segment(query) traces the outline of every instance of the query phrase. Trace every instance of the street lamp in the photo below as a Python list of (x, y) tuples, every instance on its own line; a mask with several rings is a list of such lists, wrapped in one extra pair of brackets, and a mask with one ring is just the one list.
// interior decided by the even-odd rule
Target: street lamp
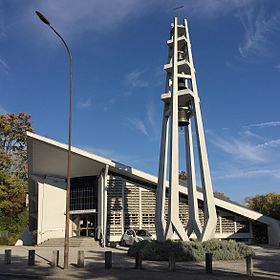
[(64, 269), (68, 269), (69, 259), (69, 228), (70, 206), (70, 188), (71, 166), (71, 146), (72, 124), (72, 56), (69, 48), (65, 41), (62, 37), (54, 28), (43, 14), (37, 11), (36, 10), (36, 14), (42, 22), (49, 26), (54, 32), (61, 40), (66, 48), (69, 57), (70, 67), (70, 84), (69, 107), (69, 117), (68, 140), (68, 151), (67, 162), (68, 160), (67, 167), (67, 176), (66, 199), (66, 211), (65, 230), (64, 253)]

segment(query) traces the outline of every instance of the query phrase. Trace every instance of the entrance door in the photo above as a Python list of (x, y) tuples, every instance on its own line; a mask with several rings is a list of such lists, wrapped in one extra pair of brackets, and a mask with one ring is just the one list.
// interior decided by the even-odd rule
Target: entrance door
[(80, 214), (76, 220), (75, 218), (77, 227), (76, 232), (77, 236), (91, 237), (95, 237), (95, 235), (97, 224), (96, 214)]

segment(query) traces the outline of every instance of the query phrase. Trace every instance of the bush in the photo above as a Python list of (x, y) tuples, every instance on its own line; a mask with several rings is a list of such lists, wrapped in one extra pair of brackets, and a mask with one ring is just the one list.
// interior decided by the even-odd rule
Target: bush
[(184, 246), (188, 252), (189, 256), (189, 260), (192, 261), (201, 261), (204, 259), (205, 255), (205, 250), (202, 242), (196, 241), (182, 242), (178, 241), (178, 242), (183, 243)]
[(128, 251), (128, 255), (132, 257), (135, 257), (137, 252), (142, 251), (145, 246), (149, 243), (151, 242), (148, 242), (150, 241), (144, 240), (133, 244), (129, 249)]
[(11, 217), (3, 215), (0, 211), (0, 231), (7, 231), (9, 235), (5, 236), (1, 236), (0, 239), (0, 245), (14, 245), (27, 226), (28, 224), (28, 213), (27, 209), (25, 209), (20, 213)]
[(234, 260), (242, 258), (248, 255), (254, 255), (254, 250), (250, 247), (243, 243), (239, 243), (232, 240), (221, 240), (213, 239), (208, 241), (203, 242), (197, 241), (187, 241), (189, 242), (167, 240), (162, 242), (158, 241), (151, 241), (153, 242), (144, 241), (137, 243), (130, 247), (127, 255), (135, 257), (136, 253), (141, 250), (143, 253), (143, 257), (145, 260), (162, 261), (167, 261), (169, 257), (170, 253), (174, 253), (176, 261), (203, 261), (205, 257), (205, 253), (213, 253), (213, 260)]
[(170, 253), (174, 254), (176, 259), (179, 260), (184, 261), (182, 260), (187, 260), (188, 256), (188, 252), (184, 247), (182, 243), (178, 242), (174, 242), (170, 240), (164, 241), (166, 242), (153, 241), (146, 245), (143, 250), (143, 258), (149, 260), (156, 260), (160, 261), (167, 260)]
[(13, 246), (16, 242), (18, 239), (18, 235), (14, 234), (9, 234), (9, 236), (1, 237), (0, 238), (0, 245), (6, 245)]

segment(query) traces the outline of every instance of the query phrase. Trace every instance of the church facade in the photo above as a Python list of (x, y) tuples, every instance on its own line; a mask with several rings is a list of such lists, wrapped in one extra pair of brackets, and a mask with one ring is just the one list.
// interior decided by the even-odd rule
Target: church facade
[[(86, 236), (90, 238), (103, 239), (104, 242), (119, 242), (126, 229), (147, 229), (156, 239), (155, 222), (156, 200), (156, 193), (158, 178), (149, 174), (109, 159), (104, 158), (77, 148), (72, 147), (72, 159), (70, 205), (70, 237)], [(29, 201), (29, 228), (33, 236), (33, 243), (40, 244), (49, 239), (64, 237), (66, 189), (66, 177), (67, 145), (33, 133), (28, 132)], [(250, 243), (255, 240), (274, 245), (279, 245), (280, 239), (280, 222), (276, 220), (258, 213), (236, 203), (215, 198), (217, 221), (215, 238), (224, 239), (233, 239)], [(188, 190), (185, 182), (181, 181), (179, 187), (179, 218), (183, 225), (187, 225), (189, 217), (188, 202)], [(202, 191), (198, 189), (199, 218), (202, 226), (204, 222), (203, 199)], [(168, 215), (166, 202), (165, 220)], [(165, 194), (168, 198), (168, 186)], [(175, 233), (172, 239), (178, 239)]]

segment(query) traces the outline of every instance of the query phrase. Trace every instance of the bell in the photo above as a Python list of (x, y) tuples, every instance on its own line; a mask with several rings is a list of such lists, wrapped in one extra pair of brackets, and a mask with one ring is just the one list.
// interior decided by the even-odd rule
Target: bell
[(178, 51), (178, 61), (184, 60), (184, 51)]
[(178, 89), (179, 91), (182, 90), (186, 89), (185, 79), (178, 79)]
[(191, 110), (188, 108), (183, 107), (179, 107), (178, 110), (178, 125), (179, 127), (183, 127), (189, 125), (189, 119), (191, 115)]

